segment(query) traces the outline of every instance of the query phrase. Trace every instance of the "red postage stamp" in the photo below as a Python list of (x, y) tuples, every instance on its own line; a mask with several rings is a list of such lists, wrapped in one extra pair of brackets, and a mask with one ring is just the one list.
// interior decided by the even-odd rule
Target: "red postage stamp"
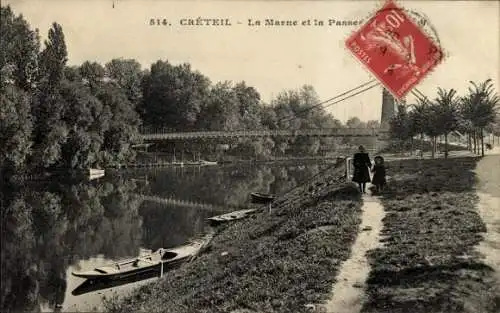
[(392, 0), (388, 0), (382, 8), (366, 23), (346, 40), (346, 46), (378, 79), (396, 98), (401, 99), (429, 73), (443, 59), (443, 51), (405, 12), (402, 8), (398, 7)]

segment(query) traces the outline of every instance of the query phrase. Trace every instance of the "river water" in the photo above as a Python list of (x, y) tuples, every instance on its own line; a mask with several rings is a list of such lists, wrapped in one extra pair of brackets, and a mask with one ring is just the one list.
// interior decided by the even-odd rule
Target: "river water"
[[(255, 191), (277, 194), (281, 194), (303, 182), (327, 168), (332, 164), (279, 164), (222, 165), (198, 167), (174, 167), (151, 170), (131, 170), (107, 173), (106, 177), (92, 181), (49, 181), (28, 184), (15, 190), (2, 189), (2, 307), (1, 312), (49, 312), (102, 311), (103, 297), (122, 296), (141, 285), (159, 278), (153, 275), (137, 277), (135, 282), (123, 281), (118, 285), (87, 285), (83, 279), (72, 276), (70, 272), (104, 265), (114, 260), (136, 256), (161, 247), (166, 248), (182, 245), (189, 239), (202, 234), (207, 230), (206, 218), (215, 215), (243, 208), (249, 204), (249, 193)], [(146, 200), (139, 195), (156, 196)]]

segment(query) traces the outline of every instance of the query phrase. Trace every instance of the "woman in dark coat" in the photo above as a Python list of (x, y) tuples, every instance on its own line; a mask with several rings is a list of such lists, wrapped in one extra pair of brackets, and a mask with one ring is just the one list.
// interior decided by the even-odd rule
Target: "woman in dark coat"
[(354, 154), (353, 162), (354, 170), (353, 181), (358, 183), (359, 185), (360, 192), (365, 193), (366, 183), (371, 181), (369, 171), (372, 165), (368, 153), (366, 153), (364, 147), (360, 145), (359, 152)]

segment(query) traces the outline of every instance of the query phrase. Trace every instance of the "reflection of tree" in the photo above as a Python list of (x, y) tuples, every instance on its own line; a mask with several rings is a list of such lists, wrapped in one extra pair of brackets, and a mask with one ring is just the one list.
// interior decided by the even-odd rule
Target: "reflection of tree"
[(181, 200), (196, 201), (211, 204), (225, 205), (230, 207), (246, 205), (249, 199), (249, 193), (255, 191), (280, 194), (294, 187), (319, 172), (321, 166), (317, 165), (298, 166), (280, 165), (257, 165), (253, 164), (241, 165), (234, 166), (203, 168), (199, 170), (191, 168), (182, 173), (173, 169), (159, 172), (150, 177), (150, 192), (161, 197), (171, 197)]
[(139, 201), (129, 195), (134, 188), (133, 184), (122, 181), (115, 181), (95, 186), (84, 183), (69, 185), (54, 183), (42, 190), (38, 187), (8, 192), (2, 187), (3, 206), (2, 211), (2, 275), (1, 312), (34, 311), (39, 310), (40, 303), (47, 303), (52, 306), (63, 301), (66, 287), (66, 268), (78, 259), (103, 254), (110, 258), (124, 257), (137, 254), (141, 240), (142, 221), (138, 214)]

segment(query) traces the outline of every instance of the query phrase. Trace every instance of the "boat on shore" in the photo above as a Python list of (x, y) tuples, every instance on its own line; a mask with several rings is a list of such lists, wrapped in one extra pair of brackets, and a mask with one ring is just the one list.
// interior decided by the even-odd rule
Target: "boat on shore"
[(122, 279), (155, 270), (164, 270), (174, 268), (193, 259), (206, 247), (213, 237), (213, 232), (201, 238), (194, 240), (185, 245), (169, 249), (160, 249), (152, 253), (145, 255), (112, 263), (108, 265), (96, 268), (92, 270), (77, 272), (72, 272), (72, 276), (94, 280), (95, 279)]
[(219, 163), (216, 161), (212, 161), (200, 160), (200, 164), (203, 165), (207, 166), (212, 165), (216, 165)]
[(88, 174), (88, 178), (91, 180), (97, 179), (102, 177), (105, 176), (105, 170), (100, 169), (96, 169), (90, 168)]
[(96, 169), (90, 168), (89, 171), (89, 176), (104, 176), (105, 174), (105, 170), (101, 169)]
[(104, 279), (88, 279), (86, 280), (72, 291), (71, 293), (73, 296), (77, 296), (82, 295), (87, 293), (101, 290), (120, 286), (138, 282), (141, 281), (160, 277), (160, 270), (151, 270), (153, 271), (148, 271), (125, 277), (113, 279), (114, 280)]
[(221, 215), (215, 216), (206, 219), (213, 225), (218, 225), (225, 222), (228, 222), (237, 220), (242, 219), (248, 216), (256, 211), (256, 209), (245, 209), (247, 210), (242, 210), (236, 211)]
[(275, 195), (262, 193), (256, 192), (250, 193), (253, 204), (254, 203), (259, 203), (266, 204), (271, 202), (275, 200)]

